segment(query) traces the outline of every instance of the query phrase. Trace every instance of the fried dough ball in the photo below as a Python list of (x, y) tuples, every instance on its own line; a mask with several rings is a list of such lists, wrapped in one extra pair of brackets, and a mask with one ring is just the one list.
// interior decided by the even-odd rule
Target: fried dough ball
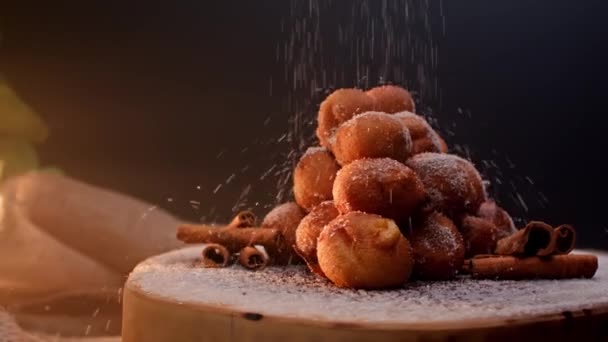
[(314, 147), (308, 149), (305, 154), (301, 157), (294, 171), (293, 178), (294, 188), (293, 188), (295, 200), (300, 206), (308, 210), (324, 201), (332, 199), (332, 190), (333, 184), (336, 174), (340, 168), (332, 155), (326, 148), (320, 147)]
[(452, 221), (444, 215), (437, 212), (434, 212), (428, 216), (418, 220), (414, 224), (414, 228), (409, 239), (414, 252), (414, 275), (417, 279), (436, 280), (452, 279), (464, 263), (465, 249), (463, 238)]
[(443, 153), (447, 153), (449, 152), (449, 148), (445, 140), (440, 136), (439, 135), (440, 147), (441, 145), (440, 152)]
[(325, 201), (312, 209), (307, 216), (302, 219), (296, 231), (296, 250), (301, 257), (305, 260), (312, 272), (323, 276), (323, 273), (318, 265), (317, 252), (317, 240), (323, 228), (331, 221), (336, 218), (339, 214), (333, 202), (334, 201)]
[(414, 156), (407, 161), (406, 165), (412, 169), (418, 176), (421, 180), (430, 198), (430, 204), (429, 208), (445, 213), (447, 215), (455, 218), (466, 213), (475, 214), (481, 205), (486, 199), (485, 189), (483, 185), (481, 177), (475, 168), (472, 163), (455, 155), (436, 153), (423, 153)]
[(318, 115), (318, 125), (316, 134), (322, 146), (329, 147), (328, 141), (335, 131), (343, 122), (347, 121), (357, 114), (373, 110), (374, 106), (374, 100), (364, 92), (358, 89), (338, 89), (331, 94), (321, 103)]
[(343, 166), (355, 160), (366, 158), (391, 158), (403, 162), (411, 155), (412, 141), (407, 127), (398, 119), (394, 115), (378, 112), (367, 112), (356, 116), (341, 125), (337, 130), (330, 144), (333, 152), (339, 164)]
[(467, 216), (462, 220), (461, 229), (460, 229), (465, 245), (465, 257), (470, 258), (476, 255), (483, 254), (492, 254), (496, 248), (496, 244), (499, 239), (498, 236), (498, 228), (491, 222), (482, 218), (471, 216)]
[(300, 261), (300, 259), (295, 252), (293, 248), (295, 244), (295, 232), (300, 222), (305, 215), (305, 211), (293, 202), (287, 202), (272, 209), (264, 218), (262, 223), (262, 227), (279, 229), (282, 232), (283, 238), (281, 246), (278, 249), (278, 254), (274, 263), (283, 265), (284, 264), (296, 263)]
[(400, 232), (394, 221), (375, 215), (358, 212), (352, 212), (336, 218), (325, 227), (318, 238), (317, 253), (319, 264), (325, 275), (336, 285), (340, 287), (363, 289), (377, 289), (397, 287), (403, 285), (408, 279), (411, 273), (413, 263), (411, 247), (407, 240)]
[(393, 115), (397, 118), (408, 128), (412, 139), (412, 153), (413, 155), (425, 152), (444, 152), (444, 142), (439, 135), (428, 123), (422, 116), (410, 112), (404, 111)]
[(410, 93), (403, 88), (391, 85), (386, 85), (373, 88), (367, 91), (367, 94), (374, 99), (375, 109), (376, 110), (391, 114), (403, 111), (415, 112), (415, 103)]
[(403, 164), (387, 158), (379, 159), (363, 159), (352, 162), (341, 169), (336, 176), (333, 188), (334, 203), (339, 212), (343, 214), (353, 211), (360, 211), (380, 215), (399, 222), (408, 218), (426, 202), (427, 196), (423, 184), (413, 171)]
[(498, 240), (508, 236), (516, 232), (517, 230), (513, 221), (510, 215), (502, 208), (497, 205), (496, 202), (490, 199), (484, 202), (480, 207), (477, 213), (478, 217), (485, 219), (491, 222), (496, 226), (497, 230), (497, 236)]

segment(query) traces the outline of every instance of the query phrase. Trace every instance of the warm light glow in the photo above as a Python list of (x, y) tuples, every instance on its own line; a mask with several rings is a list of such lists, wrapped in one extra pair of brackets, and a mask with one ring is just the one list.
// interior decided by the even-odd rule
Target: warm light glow
[[(4, 201), (2, 196), (0, 193), (0, 231), (4, 230), (3, 229), (3, 225), (4, 207)], [(3, 177), (4, 165), (4, 160), (0, 160), (0, 179), (1, 181)]]
[(3, 215), (4, 217), (4, 201), (2, 196), (0, 193), (0, 233), (3, 229), (4, 231)]

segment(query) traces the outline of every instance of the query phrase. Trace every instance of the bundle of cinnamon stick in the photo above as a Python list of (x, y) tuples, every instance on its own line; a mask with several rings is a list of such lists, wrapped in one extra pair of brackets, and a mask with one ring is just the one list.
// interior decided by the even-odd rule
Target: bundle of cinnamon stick
[[(543, 222), (531, 221), (523, 228), (497, 242), (494, 254), (475, 256), (465, 262), (462, 272), (476, 279), (502, 279), (507, 280), (583, 278), (592, 278), (598, 267), (597, 257), (593, 255), (571, 254), (576, 241), (576, 232), (571, 225), (561, 225), (555, 228)], [(272, 262), (278, 253), (284, 238), (280, 230), (266, 227), (256, 227), (256, 216), (247, 210), (236, 215), (230, 223), (222, 226), (185, 224), (178, 227), (177, 238), (186, 243), (206, 243), (202, 250), (200, 264), (205, 267), (225, 267), (235, 262), (250, 270), (261, 270)]]
[(236, 215), (228, 225), (220, 226), (184, 224), (178, 227), (177, 238), (185, 243), (206, 243), (202, 250), (200, 264), (205, 267), (210, 267), (214, 268), (225, 267), (236, 261), (245, 268), (252, 270), (264, 269), (270, 262), (269, 252), (276, 252), (283, 236), (277, 229), (255, 227), (256, 217), (251, 211), (244, 211)]
[(555, 228), (545, 223), (537, 221), (531, 221), (523, 228), (509, 236), (498, 241), (494, 255), (478, 255), (466, 261), (464, 267), (465, 272), (478, 279), (508, 279), (512, 280), (535, 279), (592, 278), (598, 267), (597, 257), (592, 255), (569, 254), (574, 248), (576, 237), (576, 233), (573, 227), (569, 225), (562, 225)]

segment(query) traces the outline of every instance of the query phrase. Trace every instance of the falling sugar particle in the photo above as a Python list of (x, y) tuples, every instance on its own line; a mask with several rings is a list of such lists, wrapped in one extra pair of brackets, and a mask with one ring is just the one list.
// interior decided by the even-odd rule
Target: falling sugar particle
[(522, 197), (519, 193), (516, 193), (516, 196), (523, 209), (526, 211), (524, 212), (528, 212), (528, 207), (524, 201)]
[(194, 210), (196, 210), (200, 209), (200, 202), (195, 200), (190, 200), (189, 202), (191, 206)]
[[(443, 22), (442, 4), (425, 1), (411, 1), (407, 0), (387, 1), (355, 0), (349, 7), (348, 15), (340, 15), (346, 7), (340, 2), (313, 0), (305, 2), (290, 0), (288, 13), (280, 22), (279, 28), (283, 37), (270, 52), (278, 62), (283, 64), (282, 74), (273, 76), (271, 82), (273, 95), (277, 95), (280, 89), (284, 89), (284, 112), (289, 113), (287, 133), (275, 139), (291, 152), (278, 156), (285, 161), (276, 166), (276, 202), (281, 202), (291, 195), (292, 170), (305, 149), (316, 144), (314, 131), (318, 105), (332, 89), (346, 87), (358, 87), (367, 88), (386, 83), (400, 84), (415, 91), (417, 99), (424, 103), (420, 108), (426, 108), (428, 103), (438, 100), (440, 89), (438, 84), (437, 69), (439, 55), (437, 45), (438, 37), (443, 34), (444, 26), (434, 28), (432, 23)], [(265, 172), (259, 179), (264, 180), (270, 173)]]
[[(151, 206), (145, 210), (140, 217), (138, 221), (142, 221), (145, 220), (148, 215), (158, 208), (157, 206)], [(172, 198), (171, 200), (167, 199), (168, 202), (172, 202)]]

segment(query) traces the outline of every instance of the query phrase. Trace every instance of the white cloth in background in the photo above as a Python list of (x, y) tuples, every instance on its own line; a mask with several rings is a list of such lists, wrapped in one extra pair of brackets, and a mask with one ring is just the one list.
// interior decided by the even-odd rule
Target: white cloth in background
[[(67, 335), (97, 335), (118, 334), (120, 325), (120, 290), (129, 271), (138, 263), (147, 257), (179, 247), (180, 243), (175, 238), (175, 229), (179, 221), (160, 209), (124, 195), (85, 184), (63, 176), (35, 172), (8, 180), (0, 190), (0, 306), (4, 306), (14, 317), (21, 327), (37, 332)], [(0, 326), (8, 332), (14, 326), (4, 312), (0, 318)], [(4, 342), (2, 335), (5, 331), (0, 330), (0, 342)]]
[(0, 342), (119, 342), (121, 341), (120, 337), (77, 337), (65, 338), (58, 336), (51, 336), (37, 335), (23, 331), (11, 316), (4, 310), (0, 309)]

